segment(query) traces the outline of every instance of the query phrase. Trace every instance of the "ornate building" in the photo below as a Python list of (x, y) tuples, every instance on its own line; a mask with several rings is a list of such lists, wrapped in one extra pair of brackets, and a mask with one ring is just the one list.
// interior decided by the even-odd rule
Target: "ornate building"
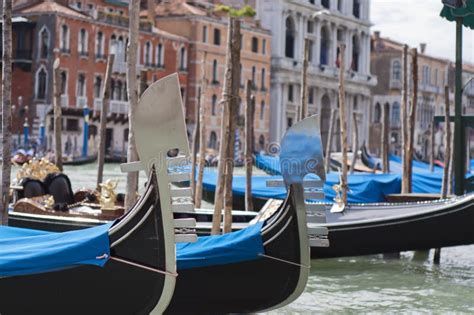
[[(352, 113), (358, 113), (358, 128), (361, 142), (368, 138), (371, 97), (370, 89), (378, 80), (370, 73), (370, 27), (369, 0), (260, 0), (256, 2), (257, 16), (263, 27), (272, 31), (271, 98), (271, 140), (279, 142), (285, 131), (297, 120), (300, 106), (300, 79), (302, 67), (304, 38), (310, 39), (308, 78), (308, 94), (309, 114), (321, 114), (321, 132), (324, 146), (327, 141), (331, 109), (338, 108), (338, 91), (339, 43), (345, 43), (346, 47), (345, 61), (346, 65), (346, 103), (348, 116), (352, 118)], [(333, 142), (335, 151), (340, 149), (339, 136)], [(349, 136), (353, 129), (352, 119), (348, 119)], [(338, 134), (340, 128), (334, 128)]]

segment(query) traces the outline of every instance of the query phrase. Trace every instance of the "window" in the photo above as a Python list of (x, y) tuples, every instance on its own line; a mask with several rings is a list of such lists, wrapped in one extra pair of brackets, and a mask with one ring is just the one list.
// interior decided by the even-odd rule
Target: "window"
[(150, 67), (152, 64), (152, 47), (150, 42), (148, 41), (147, 41), (144, 46), (144, 60), (145, 66)]
[(79, 32), (78, 47), (78, 51), (81, 56), (87, 56), (87, 33), (85, 29), (81, 29)]
[(61, 28), (61, 37), (60, 48), (61, 52), (65, 53), (69, 53), (69, 30), (68, 26), (64, 24)]
[(210, 134), (209, 147), (213, 149), (217, 149), (217, 137), (215, 132), (213, 131), (212, 130)]
[(438, 69), (435, 69), (434, 76), (434, 85), (437, 86), (438, 84)]
[(310, 5), (311, 4), (315, 4), (315, 0), (309, 0)]
[(112, 35), (109, 42), (109, 53), (117, 55), (118, 51), (118, 43), (115, 35)]
[(257, 53), (258, 53), (258, 38), (254, 37), (252, 37), (251, 48), (252, 52)]
[(374, 113), (374, 122), (376, 123), (380, 123), (381, 117), (381, 107), (380, 103), (376, 103)]
[(265, 150), (265, 138), (262, 134), (261, 136), (260, 134), (259, 141), (260, 150)]
[(312, 40), (308, 40), (308, 62), (313, 62), (313, 46), (314, 44)]
[(265, 83), (265, 79), (266, 73), (265, 68), (262, 68), (261, 71), (261, 90), (264, 91), (266, 90)]
[(116, 94), (115, 99), (120, 101), (124, 99), (122, 99), (123, 93), (123, 85), (122, 81), (118, 80), (116, 83)]
[(323, 65), (328, 65), (329, 59), (329, 36), (328, 31), (326, 27), (324, 27), (321, 31), (321, 37), (320, 56), (320, 64)]
[(354, 17), (359, 18), (360, 18), (360, 9), (361, 5), (360, 0), (354, 0), (353, 3), (353, 13)]
[(99, 59), (105, 59), (104, 48), (104, 36), (102, 32), (100, 30), (97, 34), (96, 39), (96, 58)]
[(293, 85), (288, 85), (288, 100), (289, 102), (293, 102), (294, 98), (293, 93)]
[(291, 17), (286, 18), (286, 32), (285, 39), (286, 37), (285, 46), (285, 56), (289, 58), (294, 58), (295, 35), (295, 30), (294, 23)]
[(401, 70), (402, 72), (401, 66), (401, 62), (398, 60), (394, 60), (392, 66), (392, 80), (396, 81), (400, 81), (401, 79)]
[(310, 34), (314, 32), (314, 22), (311, 20), (310, 19), (307, 23), (307, 33), (311, 33)]
[(185, 47), (181, 47), (180, 51), (180, 55), (179, 59), (180, 61), (179, 70), (182, 71), (186, 71), (187, 67), (187, 54), (186, 49)]
[(287, 117), (287, 128), (290, 128), (293, 124), (293, 118), (289, 117), (288, 119)]
[(202, 31), (202, 40), (205, 44), (207, 41), (207, 26), (203, 26)]
[(49, 33), (47, 29), (45, 28), (44, 27), (40, 33), (40, 58), (45, 59), (47, 59), (49, 54)]
[(359, 40), (357, 36), (353, 36), (352, 41), (352, 63), (351, 68), (352, 70), (357, 72), (360, 70), (359, 67), (360, 62), (359, 59), (360, 54), (359, 51), (360, 49), (359, 44)]
[(85, 82), (85, 75), (83, 74), (79, 74), (77, 84), (77, 91), (76, 95), (80, 97), (85, 96), (85, 91), (86, 87)]
[(217, 60), (215, 60), (213, 61), (212, 78), (212, 82), (213, 84), (217, 84), (219, 83), (218, 80), (218, 69)]
[(330, 0), (321, 0), (321, 3), (323, 7), (329, 9), (330, 7)]
[(397, 102), (396, 102), (392, 105), (391, 118), (391, 123), (394, 125), (398, 125), (400, 121), (400, 104)]
[(42, 99), (43, 101), (46, 97), (47, 74), (47, 73), (44, 67), (41, 67), (39, 71), (37, 73), (37, 82), (36, 95), (37, 99)]
[(266, 39), (262, 39), (262, 54), (265, 55), (266, 53)]
[(218, 28), (214, 29), (214, 45), (220, 45), (221, 41), (221, 34), (220, 29), (216, 29)]
[(264, 119), (265, 109), (265, 104), (264, 100), (262, 100), (260, 106), (260, 120), (263, 120)]
[(66, 131), (79, 131), (79, 120), (77, 119), (68, 118), (67, 120), (66, 118)]
[(343, 0), (337, 0), (337, 10), (340, 12), (342, 12), (342, 4)]
[(243, 70), (243, 68), (241, 62), (239, 66), (240, 76), (240, 83), (242, 89), (244, 87), (244, 83)]
[(67, 95), (67, 72), (65, 71), (61, 71), (60, 75), (61, 83), (61, 94), (63, 95)]
[(251, 76), (252, 84), (252, 88), (255, 89), (257, 85), (256, 84), (256, 68), (254, 65), (252, 68), (252, 78)]
[(211, 104), (211, 115), (214, 116), (216, 115), (217, 98), (217, 97), (214, 93), (214, 95), (212, 95)]
[(426, 85), (431, 83), (430, 77), (431, 71), (430, 67), (426, 65), (425, 64), (422, 68), (422, 83)]
[(156, 56), (156, 63), (158, 67), (164, 67), (164, 53), (163, 46), (161, 43), (157, 45)]
[(97, 98), (101, 98), (101, 94), (102, 78), (100, 76), (96, 76), (94, 84), (94, 97)]
[(308, 102), (309, 104), (313, 104), (314, 102), (314, 92), (312, 87), (311, 86), (308, 90)]

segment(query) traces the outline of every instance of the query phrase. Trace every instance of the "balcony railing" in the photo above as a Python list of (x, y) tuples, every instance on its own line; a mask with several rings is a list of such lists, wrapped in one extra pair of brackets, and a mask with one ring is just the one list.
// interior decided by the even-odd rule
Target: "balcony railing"
[(110, 103), (109, 113), (123, 114), (127, 114), (128, 112), (128, 102), (124, 101), (111, 100)]
[(94, 110), (97, 111), (101, 111), (102, 109), (103, 100), (102, 99), (94, 98)]
[(63, 95), (65, 94), (61, 95), (61, 107), (69, 107), (69, 99), (68, 95)]
[(87, 97), (85, 96), (77, 96), (77, 102), (76, 106), (80, 108), (87, 107)]

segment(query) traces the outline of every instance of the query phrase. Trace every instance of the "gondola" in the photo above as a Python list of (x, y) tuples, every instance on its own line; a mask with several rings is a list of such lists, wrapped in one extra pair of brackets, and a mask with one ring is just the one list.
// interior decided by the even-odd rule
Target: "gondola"
[[(310, 259), (309, 244), (316, 243), (327, 247), (326, 229), (307, 229), (305, 198), (313, 181), (302, 183), (306, 174), (312, 172), (324, 179), (325, 174), (321, 163), (305, 163), (309, 160), (322, 161), (320, 140), (317, 130), (319, 120), (315, 117), (310, 117), (293, 126), (285, 137), (282, 152), (287, 152), (289, 158), (297, 158), (302, 166), (297, 173), (285, 174), (283, 183), (288, 189), (288, 195), (284, 203), (278, 208), (270, 208), (253, 221), (248, 228), (234, 233), (198, 238), (196, 243), (177, 244), (178, 276), (175, 291), (166, 313), (173, 314), (213, 314), (258, 312), (281, 307), (295, 300), (304, 290), (309, 272)], [(189, 173), (183, 174), (178, 167), (189, 162), (189, 146), (187, 138), (177, 75), (171, 75), (151, 85), (143, 95), (135, 114), (135, 132), (138, 152), (141, 161), (120, 166), (123, 171), (143, 170), (150, 176), (155, 165), (159, 192), (159, 209), (164, 213), (194, 211), (194, 204), (188, 200), (190, 189), (186, 187), (178, 188), (171, 183), (189, 181)], [(301, 146), (295, 150), (291, 145), (297, 137), (308, 137), (309, 148)], [(69, 218), (79, 229), (85, 220)], [(158, 126), (166, 132), (157, 130)], [(61, 225), (61, 219), (56, 222)]]
[(90, 155), (92, 156), (80, 157), (73, 157), (72, 159), (63, 161), (63, 165), (77, 166), (82, 165), (89, 164), (95, 162), (97, 158), (97, 155)]
[[(3, 275), (1, 265), (6, 263), (0, 257), (0, 313), (6, 315), (15, 314), (149, 314), (153, 309), (160, 313), (166, 309), (174, 290), (176, 271), (174, 241), (173, 231), (165, 228), (173, 224), (170, 214), (161, 211), (156, 177), (152, 171), (146, 192), (129, 212), (105, 228), (105, 236), (108, 240), (107, 245), (111, 252), (94, 258), (108, 260), (102, 268), (88, 265), (56, 266), (57, 260), (63, 253), (59, 251), (49, 259), (53, 269), (42, 272), (34, 269), (29, 273), (23, 274)], [(36, 238), (29, 236), (48, 232), (43, 232), (6, 227), (0, 229), (0, 244), (12, 233), (18, 234), (18, 242), (33, 242)], [(73, 234), (79, 231), (57, 234), (49, 234), (60, 238), (70, 235), (80, 240), (80, 237)], [(18, 251), (20, 255), (30, 253), (30, 247), (19, 247)], [(104, 228), (100, 226), (91, 229)]]

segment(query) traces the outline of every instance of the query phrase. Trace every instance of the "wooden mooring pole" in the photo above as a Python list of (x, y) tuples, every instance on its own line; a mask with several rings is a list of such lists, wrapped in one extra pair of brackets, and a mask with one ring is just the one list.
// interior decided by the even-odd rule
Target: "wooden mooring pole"
[(307, 74), (309, 54), (309, 50), (310, 40), (307, 38), (305, 38), (304, 41), (303, 60), (301, 78), (301, 86), (300, 97), (301, 95), (300, 105), (301, 107), (299, 115), (299, 120), (305, 119), (308, 114), (308, 110), (307, 89)]
[(382, 118), (382, 132), (381, 141), (382, 147), (381, 151), (382, 157), (382, 169), (383, 173), (388, 173), (390, 172), (389, 161), (389, 133), (390, 125), (389, 112), (390, 108), (389, 107), (389, 103), (385, 103), (383, 107)]
[(353, 134), (352, 141), (352, 148), (353, 154), (351, 163), (350, 168), (350, 174), (354, 174), (355, 165), (357, 161), (358, 157), (359, 139), (358, 126), (357, 113), (353, 112), (352, 115), (352, 123), (353, 129), (352, 136)]
[(402, 164), (402, 180), (401, 193), (404, 194), (409, 192), (408, 171), (407, 157), (408, 151), (408, 132), (407, 128), (408, 97), (408, 47), (405, 43), (403, 46), (402, 60), (403, 66), (402, 87), (401, 118), (401, 128)]
[(62, 119), (61, 96), (61, 84), (60, 61), (58, 57), (54, 62), (53, 69), (54, 73), (53, 78), (53, 91), (54, 97), (53, 101), (54, 123), (55, 150), (55, 163), (61, 172), (63, 170), (62, 159), (62, 141), (61, 137), (62, 133)]
[(347, 179), (347, 172), (348, 174), (347, 163), (348, 159), (347, 155), (348, 151), (347, 134), (347, 123), (346, 119), (345, 98), (345, 80), (344, 76), (345, 72), (345, 44), (339, 44), (340, 54), (339, 89), (339, 108), (340, 128), (341, 134), (342, 156), (342, 166), (341, 173), (342, 171), (341, 181), (340, 185), (342, 190), (342, 202), (347, 205), (347, 194), (348, 190)]
[(252, 178), (253, 156), (252, 158), (254, 132), (253, 128), (255, 108), (255, 97), (251, 93), (252, 82), (249, 79), (246, 84), (246, 100), (245, 123), (245, 162), (246, 176), (245, 199), (245, 211), (253, 211), (252, 188)]
[(325, 161), (326, 165), (325, 164), (326, 172), (329, 173), (330, 171), (330, 158), (332, 146), (332, 141), (334, 132), (335, 124), (336, 126), (337, 113), (338, 115), (337, 109), (333, 109), (331, 112), (329, 129), (328, 133), (328, 137), (326, 147), (326, 157)]
[(199, 97), (199, 101), (201, 104), (199, 107), (199, 154), (197, 176), (195, 187), (196, 187), (194, 194), (195, 207), (200, 209), (202, 200), (202, 186), (204, 169), (206, 161), (205, 158), (206, 150), (206, 127), (205, 120), (206, 110), (205, 95), (207, 87), (206, 68), (207, 56), (207, 52), (204, 52), (203, 58), (201, 66), (201, 87), (199, 90), (200, 95)]

